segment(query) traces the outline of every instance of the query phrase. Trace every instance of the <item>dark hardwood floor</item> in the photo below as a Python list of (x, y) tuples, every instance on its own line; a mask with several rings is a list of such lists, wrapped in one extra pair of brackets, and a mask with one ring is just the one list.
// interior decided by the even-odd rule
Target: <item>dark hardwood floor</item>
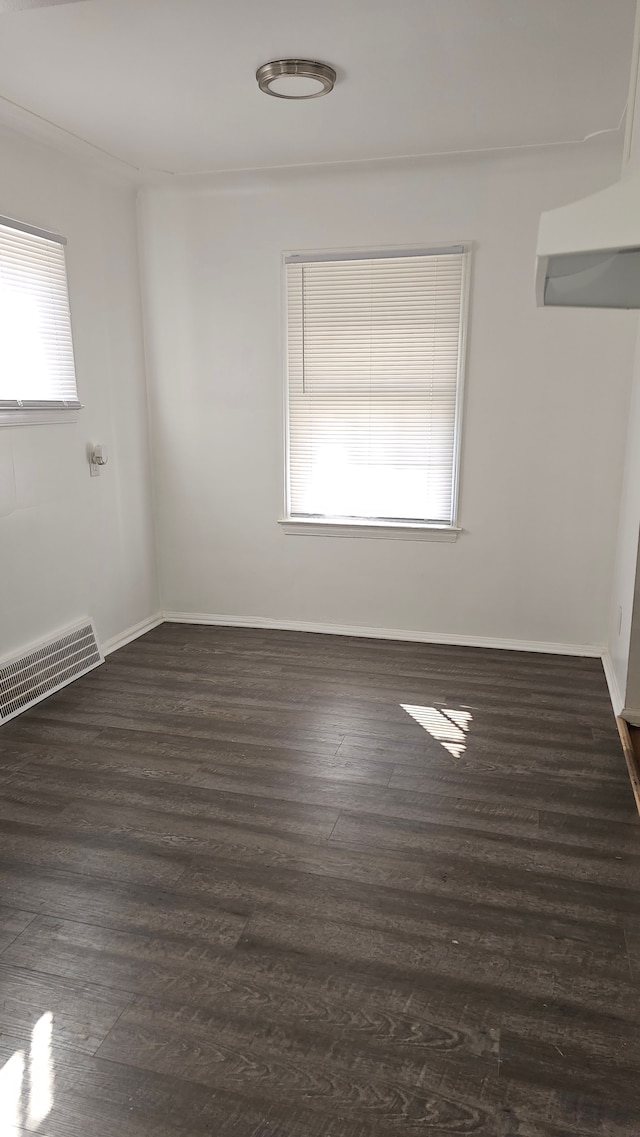
[[(110, 657), (106, 665), (0, 729), (0, 1059), (5, 1133), (36, 1131), (43, 1137), (437, 1137), (637, 1137), (640, 1132), (640, 827), (599, 660), (333, 637), (165, 624)], [(46, 1033), (52, 1022), (52, 1104), (46, 1083)]]

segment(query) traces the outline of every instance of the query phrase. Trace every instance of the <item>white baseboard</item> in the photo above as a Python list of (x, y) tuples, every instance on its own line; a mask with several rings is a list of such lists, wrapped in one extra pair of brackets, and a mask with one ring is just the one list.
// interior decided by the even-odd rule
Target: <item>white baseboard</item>
[(259, 617), (244, 617), (218, 614), (165, 611), (140, 622), (100, 645), (105, 656), (120, 648), (166, 621), (185, 624), (295, 631), (445, 645), (584, 657), (601, 658), (613, 710), (616, 717), (622, 716), (624, 704), (609, 652), (603, 646), (588, 644), (567, 644), (555, 642), (515, 640), (487, 637), (480, 637), (441, 633), (428, 633), (403, 629), (374, 628), (357, 625), (339, 625)]
[(115, 651), (141, 636), (164, 622), (163, 614), (158, 612), (152, 616), (130, 627), (102, 644), (102, 651), (105, 656)]
[(479, 637), (441, 633), (428, 633), (403, 629), (392, 629), (316, 623), (261, 617), (243, 617), (205, 613), (191, 613), (165, 611), (163, 615), (164, 621), (180, 623), (249, 628), (298, 631), (358, 637), (395, 640), (467, 647), (474, 647), (600, 658), (604, 649), (598, 645), (581, 645), (552, 642), (511, 640), (487, 637)]
[(624, 706), (624, 699), (620, 690), (617, 678), (609, 651), (605, 648), (602, 652), (602, 663), (608, 687), (614, 714), (617, 717), (621, 716)]

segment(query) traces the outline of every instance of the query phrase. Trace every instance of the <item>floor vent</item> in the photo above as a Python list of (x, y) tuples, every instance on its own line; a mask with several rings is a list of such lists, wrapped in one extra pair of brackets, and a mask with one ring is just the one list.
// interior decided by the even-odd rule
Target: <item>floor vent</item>
[(91, 621), (85, 621), (23, 653), (0, 663), (0, 724), (30, 707), (102, 663), (103, 659)]

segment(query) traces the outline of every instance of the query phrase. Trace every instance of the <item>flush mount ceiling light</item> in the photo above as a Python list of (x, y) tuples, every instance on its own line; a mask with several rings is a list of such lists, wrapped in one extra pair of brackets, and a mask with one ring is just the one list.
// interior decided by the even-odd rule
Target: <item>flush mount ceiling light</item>
[(286, 99), (307, 99), (319, 97), (330, 92), (333, 88), (336, 81), (336, 73), (332, 66), (316, 61), (297, 59), (285, 59), (267, 63), (261, 66), (255, 74), (261, 91), (275, 97)]

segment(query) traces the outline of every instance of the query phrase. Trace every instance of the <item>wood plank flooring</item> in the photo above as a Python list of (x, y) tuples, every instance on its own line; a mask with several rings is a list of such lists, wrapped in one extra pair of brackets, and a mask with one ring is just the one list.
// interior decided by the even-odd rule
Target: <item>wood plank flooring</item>
[[(600, 661), (326, 636), (164, 624), (110, 657), (106, 665), (0, 729), (0, 1060), (5, 1132), (53, 1137), (505, 1137), (637, 1137), (640, 1132), (640, 829)], [(53, 1105), (37, 1114), (38, 1063), (29, 1075), (33, 1027), (52, 1014)], [(22, 1089), (8, 1078), (25, 1056)]]

